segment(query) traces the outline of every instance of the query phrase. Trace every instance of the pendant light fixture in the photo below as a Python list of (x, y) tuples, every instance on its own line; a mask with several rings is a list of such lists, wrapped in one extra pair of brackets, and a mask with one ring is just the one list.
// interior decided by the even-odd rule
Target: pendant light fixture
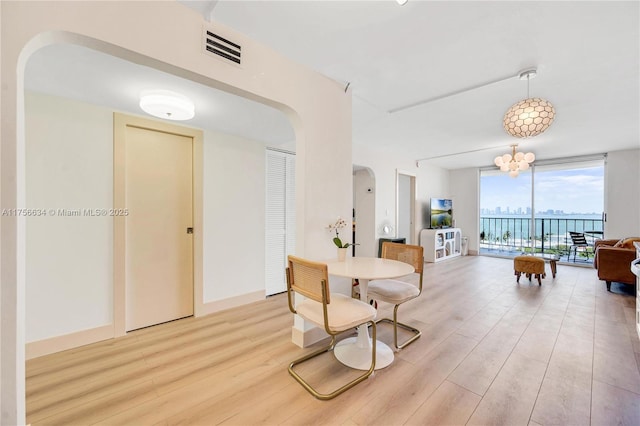
[(140, 98), (140, 108), (145, 112), (153, 116), (160, 118), (177, 121), (182, 121), (192, 119), (195, 115), (195, 110), (193, 102), (185, 96), (168, 90), (148, 90), (142, 92)]
[(530, 165), (535, 159), (535, 155), (530, 152), (526, 153), (516, 152), (517, 144), (512, 144), (512, 153), (496, 157), (494, 161), (495, 165), (500, 168), (501, 171), (509, 172), (509, 176), (513, 178), (517, 177), (520, 171), (524, 171), (529, 169)]
[(520, 72), (519, 79), (527, 81), (527, 99), (518, 102), (509, 108), (504, 117), (503, 122), (503, 126), (506, 132), (515, 137), (522, 138), (527, 138), (536, 136), (546, 131), (553, 121), (555, 117), (555, 110), (552, 104), (547, 100), (540, 98), (533, 98), (529, 97), (529, 83), (531, 79), (536, 77), (537, 73), (536, 69), (531, 69)]

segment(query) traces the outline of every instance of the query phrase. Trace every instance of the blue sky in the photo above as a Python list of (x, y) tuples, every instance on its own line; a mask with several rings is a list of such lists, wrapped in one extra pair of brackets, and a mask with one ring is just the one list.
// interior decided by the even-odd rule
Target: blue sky
[[(564, 211), (566, 213), (602, 213), (604, 203), (604, 166), (565, 170), (557, 170), (553, 168), (537, 167), (535, 179), (536, 190), (535, 199), (535, 212), (551, 209)], [(509, 177), (507, 173), (502, 172), (498, 174), (488, 173), (481, 178), (481, 208), (494, 209), (499, 206), (504, 212), (507, 206), (513, 211), (520, 207), (524, 210), (530, 205), (531, 191), (531, 172), (527, 171), (516, 178)]]

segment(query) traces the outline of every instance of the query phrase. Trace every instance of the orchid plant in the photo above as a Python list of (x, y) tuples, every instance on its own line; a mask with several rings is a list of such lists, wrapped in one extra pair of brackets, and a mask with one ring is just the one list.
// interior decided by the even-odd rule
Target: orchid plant
[(347, 225), (346, 221), (340, 217), (338, 217), (335, 223), (329, 225), (328, 227), (329, 231), (334, 231), (336, 236), (332, 240), (338, 248), (347, 248), (354, 245), (358, 245), (359, 244), (343, 243), (339, 236), (339, 230), (346, 227)]

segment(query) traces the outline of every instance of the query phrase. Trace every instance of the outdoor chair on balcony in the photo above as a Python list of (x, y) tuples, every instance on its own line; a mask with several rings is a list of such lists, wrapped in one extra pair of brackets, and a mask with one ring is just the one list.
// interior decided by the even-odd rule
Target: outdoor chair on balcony
[(572, 243), (569, 249), (568, 259), (570, 262), (571, 254), (573, 252), (573, 260), (575, 263), (577, 253), (580, 252), (586, 253), (587, 260), (589, 259), (589, 255), (594, 253), (592, 244), (588, 243), (584, 233), (576, 232), (569, 232)]

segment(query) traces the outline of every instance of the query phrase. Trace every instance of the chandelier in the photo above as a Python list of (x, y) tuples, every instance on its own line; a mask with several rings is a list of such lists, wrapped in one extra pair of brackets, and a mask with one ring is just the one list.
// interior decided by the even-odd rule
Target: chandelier
[(526, 153), (516, 152), (517, 144), (512, 144), (512, 154), (505, 154), (501, 156), (497, 156), (494, 161), (495, 165), (500, 168), (501, 171), (509, 172), (509, 176), (513, 178), (517, 177), (520, 171), (524, 171), (529, 169), (530, 165), (535, 159), (535, 155), (530, 152)]
[(519, 78), (522, 80), (527, 80), (527, 99), (522, 100), (511, 106), (505, 114), (503, 121), (503, 126), (506, 132), (515, 137), (522, 138), (534, 137), (544, 132), (553, 122), (555, 115), (555, 110), (552, 104), (547, 100), (540, 98), (533, 98), (529, 97), (529, 81), (537, 75), (536, 69), (530, 69), (520, 73)]

